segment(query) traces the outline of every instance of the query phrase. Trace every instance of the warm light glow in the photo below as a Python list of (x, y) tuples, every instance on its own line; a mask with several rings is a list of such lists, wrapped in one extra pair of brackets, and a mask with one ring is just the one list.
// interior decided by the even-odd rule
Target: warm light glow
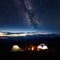
[(30, 50), (30, 48), (27, 49)]
[(21, 48), (17, 45), (13, 45), (12, 50), (12, 52), (20, 51)]
[(34, 47), (32, 46), (31, 50), (34, 51)]

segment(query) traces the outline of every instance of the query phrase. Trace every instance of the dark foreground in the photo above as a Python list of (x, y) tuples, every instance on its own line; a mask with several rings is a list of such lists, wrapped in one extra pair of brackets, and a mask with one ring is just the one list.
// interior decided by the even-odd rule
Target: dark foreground
[(58, 59), (57, 55), (58, 56), (56, 53), (57, 52), (53, 52), (43, 51), (40, 52), (34, 51), (35, 52), (31, 51), (27, 51), (23, 52), (13, 52), (5, 53), (7, 52), (0, 54), (1, 56), (0, 55), (0, 60), (41, 60), (39, 59), (47, 60), (51, 60), (49, 59), (53, 60), (51, 59), (55, 60), (53, 59)]
[[(60, 37), (48, 38), (43, 38), (39, 37), (37, 38), (33, 37), (35, 38), (15, 38), (11, 39), (13, 38), (4, 39), (0, 39), (0, 60), (41, 60), (39, 59), (44, 60), (51, 60), (54, 59), (52, 60), (56, 59), (57, 60), (59, 56), (60, 48)], [(46, 44), (47, 45), (49, 49), (44, 51), (38, 51), (40, 52), (36, 51), (30, 51), (16, 52), (11, 52), (11, 47), (15, 44), (17, 44), (22, 47), (24, 46), (25, 47), (27, 45), (33, 43), (31, 44), (39, 45), (41, 42), (42, 44), (42, 42)], [(15, 39), (19, 40), (17, 41), (17, 43)]]

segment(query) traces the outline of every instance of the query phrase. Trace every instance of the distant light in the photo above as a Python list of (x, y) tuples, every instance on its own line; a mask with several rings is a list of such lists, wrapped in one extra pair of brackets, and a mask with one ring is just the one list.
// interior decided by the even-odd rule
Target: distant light
[(44, 44), (39, 44), (41, 45), (37, 46), (37, 50), (40, 51), (41, 50), (45, 50), (49, 48)]
[(12, 51), (13, 52), (20, 51), (21, 48), (17, 45), (13, 45), (11, 52)]
[(30, 48), (27, 49), (30, 50)]
[(12, 37), (10, 36), (14, 37), (21, 36), (26, 36), (28, 34), (26, 33), (20, 34), (14, 33), (13, 35), (13, 33), (8, 35), (7, 33), (0, 32), (0, 36), (7, 36)]
[(26, 36), (28, 34), (20, 34), (17, 36)]
[(1, 32), (0, 31), (0, 36), (5, 36), (5, 34)]
[(31, 49), (33, 52), (35, 49), (35, 47), (33, 45)]
[(36, 46), (32, 44), (29, 44), (26, 49), (28, 49), (28, 51), (36, 51)]
[[(20, 34), (14, 33), (9, 34), (2, 32), (0, 32), (0, 36), (4, 36), (13, 37), (23, 36), (24, 37), (28, 35), (31, 36), (39, 34), (48, 34), (48, 33), (44, 32), (33, 32), (35, 33), (31, 32), (19, 33)], [(50, 34), (51, 34), (50, 32), (49, 35)]]

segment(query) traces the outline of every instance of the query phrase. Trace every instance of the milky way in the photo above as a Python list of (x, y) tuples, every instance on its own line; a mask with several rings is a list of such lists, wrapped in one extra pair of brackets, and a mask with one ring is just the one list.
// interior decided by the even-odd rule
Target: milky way
[(31, 8), (33, 8), (29, 0), (24, 0), (25, 5), (26, 9), (26, 11), (25, 11), (27, 23), (32, 27), (35, 28), (36, 26), (36, 29), (39, 25), (39, 21), (35, 19), (37, 19), (37, 18), (33, 9)]
[(40, 31), (49, 32), (60, 33), (60, 0), (0, 0), (0, 31)]
[[(34, 8), (32, 5), (31, 0), (13, 0), (17, 3), (17, 7), (20, 8), (20, 5), (23, 5), (22, 9), (23, 7), (23, 12), (21, 13), (25, 15), (23, 15), (24, 21), (25, 23), (29, 25), (28, 26), (34, 29), (39, 27), (40, 23), (39, 23), (37, 15), (36, 17), (36, 13), (35, 13), (33, 8)], [(21, 10), (20, 9), (20, 11), (21, 11)]]

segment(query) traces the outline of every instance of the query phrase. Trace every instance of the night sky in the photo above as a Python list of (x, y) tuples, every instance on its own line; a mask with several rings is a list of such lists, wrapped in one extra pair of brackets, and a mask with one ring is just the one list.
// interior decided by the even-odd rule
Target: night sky
[(40, 31), (47, 32), (60, 33), (60, 0), (0, 0), (0, 31), (6, 32), (9, 31), (14, 31), (12, 32), (17, 31), (15, 32), (22, 31), (35, 31), (39, 32), (37, 31), (42, 32)]

